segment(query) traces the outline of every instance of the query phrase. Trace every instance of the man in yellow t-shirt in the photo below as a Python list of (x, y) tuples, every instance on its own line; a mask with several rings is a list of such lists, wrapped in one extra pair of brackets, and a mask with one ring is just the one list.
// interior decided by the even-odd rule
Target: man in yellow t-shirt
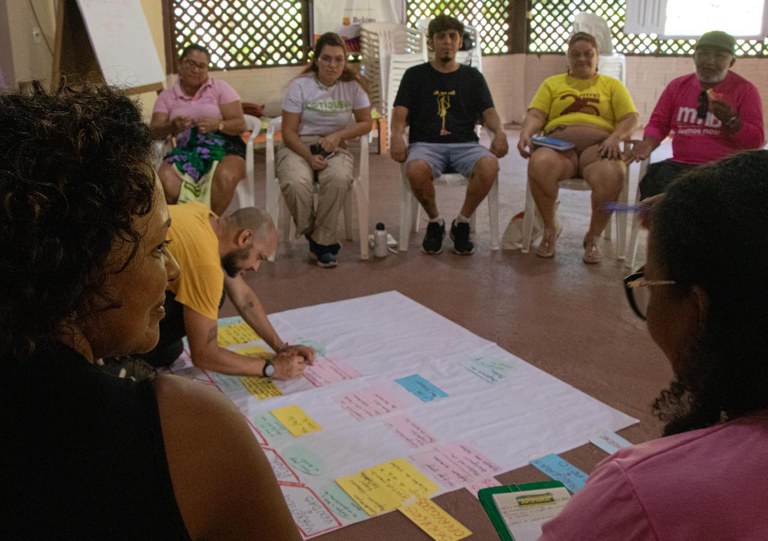
[[(192, 361), (197, 367), (226, 374), (271, 377), (278, 379), (291, 379), (302, 375), (305, 365), (314, 363), (315, 351), (303, 345), (292, 345), (283, 341), (269, 321), (259, 299), (243, 278), (243, 273), (254, 271), (275, 252), (277, 241), (276, 229), (270, 216), (262, 210), (250, 207), (241, 209), (226, 217), (219, 217), (199, 202), (169, 206), (171, 221), (167, 250), (178, 262), (180, 269), (179, 277), (168, 284), (165, 304), (166, 316), (160, 323), (160, 341), (153, 351), (139, 356), (155, 367), (168, 366), (182, 353), (182, 337), (187, 336)], [(243, 356), (219, 346), (217, 340), (217, 324), (219, 307), (225, 290), (240, 315), (249, 326), (277, 352), (272, 359)]]

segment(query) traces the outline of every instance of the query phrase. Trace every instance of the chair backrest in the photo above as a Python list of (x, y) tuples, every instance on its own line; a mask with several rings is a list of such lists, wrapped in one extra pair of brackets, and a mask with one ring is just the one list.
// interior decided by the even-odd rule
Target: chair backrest
[(387, 93), (385, 101), (386, 109), (385, 109), (388, 122), (391, 123), (392, 110), (397, 93), (405, 71), (411, 67), (424, 63), (426, 59), (420, 54), (395, 54), (390, 56), (389, 70), (387, 86)]
[(616, 78), (626, 85), (626, 59), (624, 55), (615, 53), (611, 55), (600, 55), (598, 59), (598, 69), (601, 74)]
[(573, 33), (580, 32), (586, 32), (594, 36), (598, 44), (599, 53), (605, 55), (609, 55), (613, 53), (613, 42), (611, 32), (606, 21), (601, 17), (593, 13), (587, 12), (579, 12), (575, 14), (573, 24)]
[(421, 50), (422, 43), (418, 32), (402, 24), (390, 23), (366, 23), (361, 26), (361, 66), (360, 71), (366, 78), (369, 84), (369, 94), (373, 108), (384, 114), (386, 110), (385, 99), (387, 95), (387, 75), (389, 71), (389, 55), (409, 53), (418, 54)]
[(252, 115), (244, 114), (244, 117), (246, 125), (246, 130), (252, 132), (255, 130), (259, 130), (260, 132), (261, 126), (261, 122), (260, 118)]

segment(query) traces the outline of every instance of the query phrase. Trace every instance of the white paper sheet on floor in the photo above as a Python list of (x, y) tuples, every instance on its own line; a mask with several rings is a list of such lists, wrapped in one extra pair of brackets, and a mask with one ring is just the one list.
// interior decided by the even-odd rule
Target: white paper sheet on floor
[[(343, 369), (359, 372), (357, 377), (318, 387), (305, 378), (287, 382), (275, 382), (284, 395), (259, 401), (234, 378), (202, 373), (190, 367), (186, 354), (172, 367), (172, 371), (215, 383), (230, 397), (256, 430), (257, 438), (267, 454), (305, 539), (368, 518), (335, 483), (337, 477), (352, 475), (377, 464), (397, 458), (406, 458), (426, 474), (446, 492), (478, 483), (549, 453), (561, 453), (585, 443), (594, 435), (626, 427), (638, 421), (603, 404), (397, 292), (385, 293), (287, 311), (269, 316), (284, 341), (312, 343), (320, 351), (316, 363), (337, 363)], [(279, 425), (269, 411), (296, 404), (323, 428), (319, 431), (298, 437), (271, 428)], [(422, 378), (448, 395), (425, 402), (407, 389), (416, 389)], [(396, 380), (416, 375), (417, 387), (398, 384)], [(242, 320), (227, 317), (219, 321), (220, 326)], [(386, 414), (375, 413), (394, 408)]]

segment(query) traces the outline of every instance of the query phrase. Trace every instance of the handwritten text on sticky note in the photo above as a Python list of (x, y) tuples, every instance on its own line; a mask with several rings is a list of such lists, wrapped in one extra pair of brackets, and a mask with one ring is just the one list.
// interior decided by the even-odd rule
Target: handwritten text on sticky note
[(400, 458), (374, 466), (351, 476), (339, 478), (336, 481), (355, 502), (371, 516), (397, 509), (410, 497), (427, 497), (436, 493), (440, 490), (438, 486), (405, 459)]
[(271, 410), (270, 413), (280, 421), (288, 430), (292, 435), (298, 437), (313, 432), (321, 430), (321, 427), (297, 405), (292, 405), (285, 407)]
[(223, 326), (218, 328), (218, 344), (223, 347), (256, 341), (261, 339), (251, 327), (244, 322)]
[(413, 499), (398, 509), (420, 528), (437, 541), (459, 541), (473, 534), (469, 530), (431, 500), (426, 498)]

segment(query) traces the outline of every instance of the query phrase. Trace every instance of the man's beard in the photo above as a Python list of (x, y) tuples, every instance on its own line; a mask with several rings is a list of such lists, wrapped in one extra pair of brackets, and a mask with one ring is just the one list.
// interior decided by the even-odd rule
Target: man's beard
[(226, 254), (221, 259), (221, 265), (227, 275), (233, 278), (239, 274), (242, 268), (237, 264), (247, 259), (250, 254), (250, 248), (240, 248)]
[(720, 83), (723, 79), (724, 80), (728, 73), (728, 69), (722, 71), (715, 74), (711, 74), (706, 76), (702, 76), (702, 74), (697, 71), (697, 75), (701, 83), (714, 84)]

